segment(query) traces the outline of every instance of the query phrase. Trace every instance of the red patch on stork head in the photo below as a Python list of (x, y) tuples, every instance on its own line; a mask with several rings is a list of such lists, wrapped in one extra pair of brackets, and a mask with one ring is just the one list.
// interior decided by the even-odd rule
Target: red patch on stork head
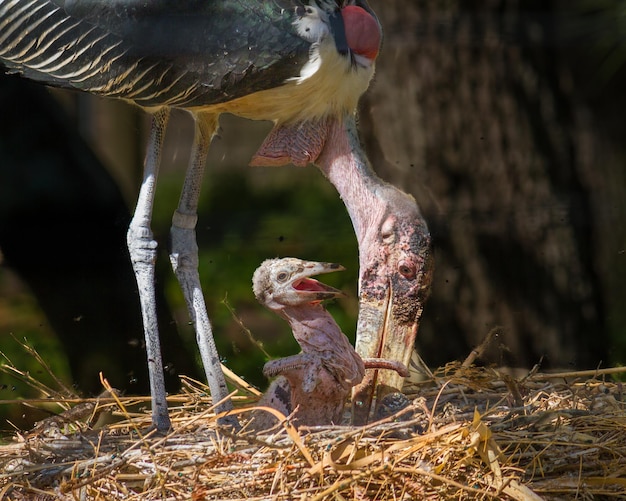
[(373, 61), (377, 57), (380, 47), (382, 35), (378, 22), (371, 14), (361, 7), (350, 5), (342, 9), (341, 12), (344, 22), (346, 38), (349, 48), (355, 53), (363, 56)]

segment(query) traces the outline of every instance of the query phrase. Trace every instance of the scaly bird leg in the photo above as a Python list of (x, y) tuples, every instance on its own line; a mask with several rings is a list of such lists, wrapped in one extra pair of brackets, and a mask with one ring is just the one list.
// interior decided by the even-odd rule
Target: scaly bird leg
[(268, 378), (273, 377), (288, 371), (299, 370), (305, 367), (316, 363), (319, 365), (320, 358), (316, 355), (307, 353), (301, 353), (289, 356), (278, 359), (271, 360), (266, 363), (263, 368), (263, 375)]
[(153, 115), (151, 130), (144, 167), (144, 175), (134, 215), (131, 221), (127, 235), (127, 244), (138, 287), (142, 313), (152, 401), (152, 424), (161, 432), (167, 431), (171, 426), (168, 412), (157, 321), (154, 281), (154, 274), (157, 250), (157, 244), (150, 229), (155, 190), (162, 150), (162, 146), (169, 115), (169, 108), (162, 108)]
[(302, 390), (306, 393), (311, 393), (315, 388), (319, 380), (319, 371), (322, 370), (322, 360), (317, 354), (300, 353), (295, 355), (269, 361), (265, 365), (263, 369), (263, 374), (269, 378), (281, 374), (299, 372), (302, 383)]
[[(196, 334), (196, 338), (213, 401), (217, 402), (225, 399), (229, 394), (212, 333), (212, 327), (208, 316), (198, 273), (198, 249), (195, 230), (197, 219), (198, 200), (209, 147), (218, 124), (218, 115), (200, 112), (193, 114), (195, 122), (195, 132), (192, 153), (178, 207), (173, 217), (171, 231), (171, 248), (170, 259), (172, 267), (180, 284)], [(233, 426), (239, 429), (239, 424), (235, 415), (220, 419), (220, 424)], [(233, 406), (231, 400), (226, 400), (215, 409), (217, 413), (232, 410)]]

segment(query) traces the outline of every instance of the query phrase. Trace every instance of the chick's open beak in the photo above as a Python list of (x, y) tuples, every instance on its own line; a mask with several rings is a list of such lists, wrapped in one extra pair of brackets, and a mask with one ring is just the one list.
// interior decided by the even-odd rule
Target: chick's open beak
[(334, 263), (321, 263), (309, 261), (305, 263), (303, 270), (293, 279), (292, 286), (297, 292), (299, 297), (309, 301), (319, 301), (336, 298), (344, 295), (342, 291), (311, 278), (313, 276), (339, 271), (343, 271), (345, 268), (338, 264)]

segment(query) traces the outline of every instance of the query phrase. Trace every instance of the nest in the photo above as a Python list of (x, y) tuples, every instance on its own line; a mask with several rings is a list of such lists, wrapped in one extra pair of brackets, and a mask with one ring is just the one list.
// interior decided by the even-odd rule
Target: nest
[[(436, 371), (427, 381), (409, 384), (404, 393), (410, 403), (398, 412), (364, 427), (330, 426), (296, 429), (285, 415), (278, 427), (260, 436), (244, 429), (237, 433), (219, 427), (206, 386), (184, 377), (182, 393), (169, 399), (174, 432), (160, 437), (149, 431), (150, 417), (143, 401), (119, 397), (111, 387), (103, 398), (62, 403), (68, 408), (59, 415), (42, 421), (29, 433), (17, 433), (9, 444), (0, 446), (0, 498), (14, 500), (127, 500), (301, 499), (314, 500), (499, 499), (509, 500), (626, 498), (626, 416), (622, 384), (604, 381), (608, 375), (626, 370), (614, 369), (556, 374), (532, 372), (518, 379), (497, 370), (456, 363)], [(231, 374), (240, 389), (233, 398), (240, 420), (245, 424), (259, 393)], [(102, 427), (92, 425), (99, 414), (113, 414), (119, 421)]]

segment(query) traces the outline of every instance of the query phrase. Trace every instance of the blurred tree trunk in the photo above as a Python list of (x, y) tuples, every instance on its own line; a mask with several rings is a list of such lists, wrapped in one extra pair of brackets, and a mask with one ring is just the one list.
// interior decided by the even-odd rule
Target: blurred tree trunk
[(555, 37), (553, 2), (386, 0), (372, 3), (385, 27), (385, 45), (378, 64), (376, 82), (364, 99), (361, 115), (363, 138), (376, 171), (384, 178), (414, 194), (433, 233), (435, 252), (435, 276), (432, 291), (418, 336), (419, 349), (427, 363), (436, 365), (464, 357), (493, 327), (502, 326), (498, 344), (491, 352), (488, 362), (530, 366), (545, 356), (543, 367), (594, 367), (608, 356), (601, 289), (594, 267), (595, 252), (590, 190), (594, 153), (592, 124), (584, 106), (574, 96), (572, 81), (560, 63)]

